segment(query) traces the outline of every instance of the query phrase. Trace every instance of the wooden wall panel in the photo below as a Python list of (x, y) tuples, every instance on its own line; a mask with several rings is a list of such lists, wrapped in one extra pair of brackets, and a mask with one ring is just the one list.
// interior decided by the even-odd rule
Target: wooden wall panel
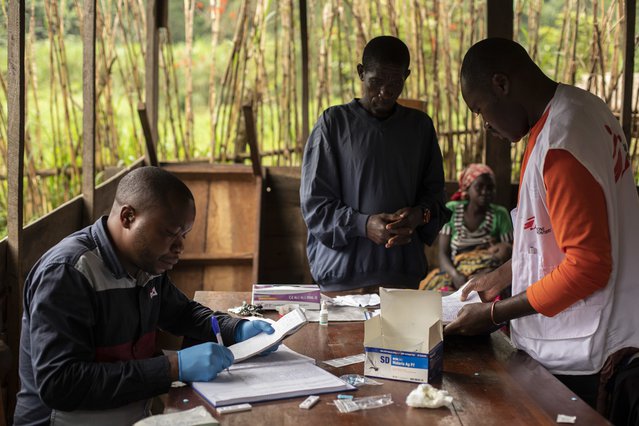
[(47, 250), (72, 233), (82, 228), (83, 208), (83, 201), (81, 195), (59, 207), (50, 213), (25, 227), (23, 244), (24, 248), (23, 260), (21, 267), (25, 277), (35, 263)]
[(187, 185), (193, 194), (196, 208), (196, 218), (192, 229), (185, 241), (185, 254), (194, 253), (204, 253), (206, 245), (208, 204), (209, 194), (209, 183), (206, 181), (191, 179), (184, 179), (185, 184)]
[(169, 277), (177, 286), (179, 282), (179, 289), (188, 297), (192, 299), (196, 291), (203, 290), (203, 268), (199, 266), (186, 265), (179, 268), (176, 268), (168, 273)]
[(207, 252), (219, 254), (254, 252), (255, 248), (256, 218), (259, 210), (255, 204), (256, 194), (255, 177), (251, 176), (236, 176), (222, 180), (216, 179), (212, 181), (209, 196), (208, 224), (207, 229)]
[(175, 284), (190, 296), (193, 291), (200, 289), (242, 291), (250, 290), (254, 280), (258, 254), (257, 249), (257, 230), (259, 222), (261, 179), (255, 177), (250, 167), (239, 165), (214, 165), (206, 163), (192, 163), (190, 164), (165, 164), (163, 167), (180, 177), (193, 192), (197, 211), (195, 224), (185, 243), (185, 251), (172, 274)]
[(203, 290), (230, 291), (251, 291), (253, 283), (252, 270), (252, 264), (246, 265), (238, 265), (230, 266), (226, 265), (212, 266), (208, 266), (204, 268)]
[(306, 256), (306, 241), (307, 229), (301, 215), (299, 199), (300, 168), (269, 168), (266, 181), (267, 191), (263, 193), (262, 223), (260, 233), (260, 269), (258, 273), (258, 279), (260, 283), (313, 283)]

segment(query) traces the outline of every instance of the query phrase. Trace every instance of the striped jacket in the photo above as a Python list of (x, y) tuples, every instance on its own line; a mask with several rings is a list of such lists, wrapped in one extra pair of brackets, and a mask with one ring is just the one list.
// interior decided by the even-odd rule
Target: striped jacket
[[(36, 264), (27, 277), (24, 290), (19, 372), (21, 383), (14, 418), (15, 425), (49, 424), (56, 411), (105, 410), (123, 406), (167, 392), (171, 382), (168, 358), (156, 355), (155, 338), (157, 327), (174, 334), (204, 341), (215, 341), (210, 322), (211, 310), (189, 299), (175, 287), (166, 274), (151, 276), (143, 272), (134, 278), (127, 274), (117, 257), (106, 229), (106, 217), (102, 217), (96, 223), (67, 237), (47, 252)], [(234, 343), (234, 329), (239, 321), (226, 315), (218, 315), (223, 341)]]

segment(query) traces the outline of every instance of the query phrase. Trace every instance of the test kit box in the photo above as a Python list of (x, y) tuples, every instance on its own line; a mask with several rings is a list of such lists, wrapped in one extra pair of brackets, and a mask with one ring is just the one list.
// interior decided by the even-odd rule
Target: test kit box
[(302, 285), (266, 284), (254, 284), (252, 292), (252, 304), (261, 305), (265, 310), (275, 309), (279, 306), (290, 304), (296, 304), (303, 308), (313, 310), (319, 310), (321, 298), (319, 286), (315, 285)]
[(365, 332), (364, 343), (366, 359), (363, 373), (368, 376), (420, 383), (426, 383), (441, 378), (443, 367), (443, 334), (441, 293), (434, 291), (380, 288), (380, 308), (381, 314), (365, 321)]

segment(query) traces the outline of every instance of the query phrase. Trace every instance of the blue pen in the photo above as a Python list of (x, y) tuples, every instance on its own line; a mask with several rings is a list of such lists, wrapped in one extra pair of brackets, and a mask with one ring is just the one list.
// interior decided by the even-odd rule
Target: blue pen
[[(224, 346), (224, 343), (222, 339), (221, 332), (218, 321), (214, 315), (213, 315), (209, 318), (211, 318), (211, 322), (213, 333), (214, 333), (216, 337), (217, 343), (223, 346)], [(227, 366), (226, 371), (230, 374), (229, 368)]]
[(217, 343), (224, 346), (224, 343), (222, 339), (221, 332), (218, 321), (214, 315), (213, 315), (209, 318), (211, 318), (211, 322), (212, 328), (217, 340)]

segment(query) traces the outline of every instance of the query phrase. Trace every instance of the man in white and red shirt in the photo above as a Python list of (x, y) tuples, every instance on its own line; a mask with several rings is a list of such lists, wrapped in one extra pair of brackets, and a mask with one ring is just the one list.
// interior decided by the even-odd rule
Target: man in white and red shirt
[[(467, 305), (446, 329), (447, 334), (478, 334), (511, 319), (511, 335), (513, 343), (547, 368), (588, 403), (595, 405), (601, 370), (612, 355), (633, 352), (639, 347), (639, 263), (635, 260), (639, 249), (639, 200), (623, 132), (617, 120), (602, 100), (586, 91), (552, 81), (538, 68), (520, 45), (510, 40), (493, 38), (480, 41), (469, 49), (462, 64), (461, 75), (462, 94), (469, 108), (482, 116), (487, 129), (512, 142), (517, 142), (528, 133), (529, 137), (522, 163), (517, 208), (513, 209), (514, 241), (512, 260), (490, 274), (472, 281), (464, 288), (463, 299), (472, 291), (478, 291), (486, 303)], [(513, 297), (499, 301), (492, 300), (511, 283)]]

